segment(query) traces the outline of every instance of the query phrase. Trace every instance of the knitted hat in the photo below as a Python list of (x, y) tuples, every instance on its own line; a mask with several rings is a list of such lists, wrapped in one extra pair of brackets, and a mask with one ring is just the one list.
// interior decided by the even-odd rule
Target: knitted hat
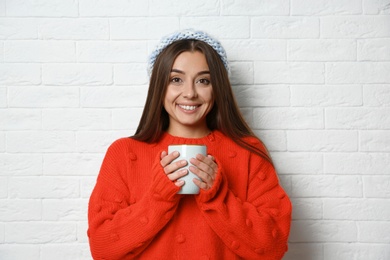
[(219, 55), (229, 75), (230, 73), (230, 69), (225, 50), (222, 46), (218, 41), (214, 39), (204, 32), (191, 29), (186, 29), (181, 31), (174, 33), (163, 38), (152, 53), (149, 58), (148, 65), (148, 72), (149, 76), (151, 75), (153, 68), (155, 62), (159, 54), (169, 45), (176, 41), (188, 39), (203, 41), (212, 47)]

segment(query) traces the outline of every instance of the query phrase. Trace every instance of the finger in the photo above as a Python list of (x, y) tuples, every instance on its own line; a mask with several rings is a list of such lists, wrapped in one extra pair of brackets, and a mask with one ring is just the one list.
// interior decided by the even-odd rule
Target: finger
[(217, 166), (214, 161), (213, 161), (209, 158), (202, 156), (203, 157), (199, 157), (190, 159), (190, 162), (198, 168), (212, 176), (215, 174)]
[[(164, 167), (171, 163), (174, 159), (178, 158), (180, 154), (178, 153), (180, 152), (174, 151), (173, 153), (169, 154), (165, 151), (164, 150), (161, 154), (161, 158), (162, 157), (160, 162), (163, 167)], [(166, 156), (163, 156), (164, 155)]]
[(187, 165), (188, 164), (186, 160), (182, 160), (172, 163), (169, 164), (164, 167), (164, 171), (166, 174), (170, 174)]
[(207, 183), (200, 181), (201, 180), (195, 178), (194, 180), (193, 178), (193, 181), (199, 188), (204, 190), (208, 190), (211, 186), (210, 187)]
[(199, 177), (203, 182), (206, 182), (210, 184), (211, 185), (215, 179), (215, 173), (211, 170), (209, 171), (205, 171), (195, 166), (191, 165), (189, 166), (189, 170)]
[(201, 154), (199, 154), (196, 156), (196, 160), (197, 159), (203, 162), (208, 165), (213, 169), (215, 170), (217, 169), (217, 165), (215, 161), (215, 158), (211, 155), (207, 155), (207, 157)]
[(183, 170), (178, 170), (174, 172), (167, 175), (169, 180), (174, 181), (178, 181), (178, 179), (183, 177), (184, 176), (188, 174), (188, 170), (186, 169), (181, 169)]
[(175, 182), (175, 185), (179, 187), (182, 187), (185, 183), (185, 181), (181, 180), (179, 180)]
[(167, 152), (166, 151), (162, 151), (161, 156), (160, 154), (160, 159), (163, 159), (167, 154)]
[(209, 166), (216, 172), (217, 172), (218, 166), (216, 162), (215, 163), (215, 159), (214, 156), (210, 155), (208, 155), (207, 158), (211, 160)]
[(201, 179), (201, 181), (211, 186), (212, 186), (214, 179), (214, 177), (209, 174), (208, 173), (203, 171), (196, 167), (192, 166), (189, 167), (189, 168), (192, 173), (193, 173)]

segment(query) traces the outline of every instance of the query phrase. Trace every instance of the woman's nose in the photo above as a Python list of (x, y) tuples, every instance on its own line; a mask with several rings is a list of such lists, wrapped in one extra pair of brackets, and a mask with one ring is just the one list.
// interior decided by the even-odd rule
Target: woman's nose
[(191, 82), (184, 84), (183, 95), (183, 97), (190, 99), (198, 97), (197, 96), (197, 95), (195, 83)]

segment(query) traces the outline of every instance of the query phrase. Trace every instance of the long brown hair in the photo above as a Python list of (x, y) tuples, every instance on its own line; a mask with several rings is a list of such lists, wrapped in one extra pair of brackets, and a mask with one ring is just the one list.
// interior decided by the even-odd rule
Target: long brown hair
[(241, 114), (232, 90), (227, 71), (218, 54), (213, 48), (203, 41), (193, 40), (181, 40), (175, 42), (168, 46), (160, 53), (155, 62), (150, 79), (149, 88), (145, 105), (138, 127), (135, 134), (132, 138), (149, 143), (157, 142), (169, 125), (169, 116), (163, 106), (166, 90), (169, 83), (170, 75), (173, 64), (176, 58), (182, 53), (188, 51), (192, 52), (198, 51), (204, 54), (209, 67), (211, 84), (213, 88), (214, 102), (213, 108), (206, 117), (207, 126), (211, 130), (219, 130), (238, 144), (244, 148), (259, 155), (268, 161), (273, 163), (264, 145), (264, 149), (257, 148), (252, 144), (244, 140), (243, 137), (253, 137), (257, 138), (243, 118)]

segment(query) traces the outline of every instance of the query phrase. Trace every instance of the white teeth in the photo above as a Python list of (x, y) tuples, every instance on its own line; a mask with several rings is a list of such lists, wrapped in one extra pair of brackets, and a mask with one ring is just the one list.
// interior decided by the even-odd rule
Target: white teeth
[(196, 109), (197, 107), (198, 106), (193, 106), (179, 105), (182, 109), (189, 110), (191, 111)]

